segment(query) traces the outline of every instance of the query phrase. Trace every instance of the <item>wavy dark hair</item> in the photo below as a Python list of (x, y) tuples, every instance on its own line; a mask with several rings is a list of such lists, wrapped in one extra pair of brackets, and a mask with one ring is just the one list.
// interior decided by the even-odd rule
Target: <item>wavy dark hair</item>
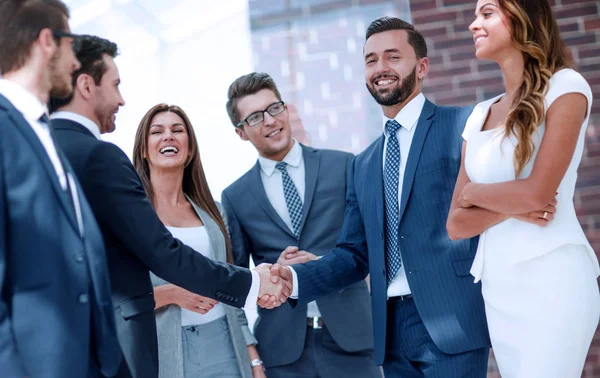
[(179, 106), (162, 103), (154, 106), (144, 115), (138, 127), (135, 138), (133, 156), (133, 164), (141, 180), (146, 194), (153, 206), (155, 205), (155, 195), (151, 184), (149, 164), (147, 158), (148, 140), (152, 119), (158, 114), (164, 112), (171, 112), (178, 115), (184, 122), (189, 140), (189, 155), (185, 165), (183, 177), (183, 191), (192, 201), (209, 214), (212, 219), (217, 223), (225, 238), (227, 262), (233, 264), (233, 257), (230, 237), (223, 218), (209, 189), (200, 157), (197, 141), (194, 130), (186, 113)]
[(520, 175), (524, 167), (532, 157), (534, 149), (532, 135), (545, 120), (545, 96), (549, 87), (548, 83), (554, 73), (564, 68), (572, 68), (572, 61), (562, 38), (550, 5), (547, 0), (498, 0), (498, 4), (510, 28), (512, 39), (517, 48), (522, 52), (525, 64), (524, 71), (524, 80), (513, 102), (505, 121), (505, 138), (513, 135), (518, 139), (513, 158), (516, 177)]

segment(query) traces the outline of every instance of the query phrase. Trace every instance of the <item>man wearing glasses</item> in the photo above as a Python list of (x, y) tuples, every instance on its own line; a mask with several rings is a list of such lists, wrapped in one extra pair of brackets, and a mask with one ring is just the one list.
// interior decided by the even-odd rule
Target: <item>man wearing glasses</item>
[[(250, 141), (259, 153), (257, 164), (222, 193), (222, 202), (229, 222), (234, 258), (237, 265), (248, 267), (250, 255), (256, 265), (264, 262), (288, 265), (306, 262), (317, 258), (334, 247), (343, 222), (345, 207), (347, 168), (353, 156), (345, 152), (315, 149), (301, 145), (291, 137), (290, 114), (272, 78), (264, 73), (251, 73), (235, 80), (229, 87), (227, 110), (236, 132), (242, 140)], [(259, 318), (254, 329), (260, 353), (269, 378), (304, 377), (382, 377), (373, 360), (370, 299), (366, 283), (362, 281), (346, 289), (305, 305), (296, 307), (284, 306), (271, 310), (259, 309)]]
[(56, 147), (49, 129), (45, 105), (50, 96), (65, 97), (72, 92), (71, 75), (80, 65), (72, 50), (76, 36), (69, 33), (67, 7), (59, 0), (2, 0), (0, 4), (0, 132), (0, 377), (44, 377), (53, 378), (114, 376), (121, 361), (121, 354), (117, 340), (102, 236), (83, 193), (69, 165)]

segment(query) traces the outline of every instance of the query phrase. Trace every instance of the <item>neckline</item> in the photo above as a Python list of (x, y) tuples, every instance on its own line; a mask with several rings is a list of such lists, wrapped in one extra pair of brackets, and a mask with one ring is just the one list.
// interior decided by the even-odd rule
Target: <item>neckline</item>
[(502, 126), (497, 126), (493, 128), (487, 130), (483, 130), (483, 128), (488, 117), (491, 109), (491, 106), (499, 102), (506, 94), (507, 93), (503, 93), (487, 101), (490, 103), (488, 104), (483, 117), (481, 117), (482, 119), (478, 132), (480, 133), (484, 133), (497, 132), (504, 129), (506, 127)]

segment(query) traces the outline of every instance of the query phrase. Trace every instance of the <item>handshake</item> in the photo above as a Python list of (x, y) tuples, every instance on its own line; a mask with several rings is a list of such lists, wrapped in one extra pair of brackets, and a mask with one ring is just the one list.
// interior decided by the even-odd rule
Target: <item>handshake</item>
[(287, 265), (298, 264), (317, 259), (317, 256), (309, 252), (303, 251), (299, 251), (297, 247), (288, 246), (281, 254), (275, 264), (262, 263), (253, 270), (258, 273), (260, 277), (260, 287), (258, 296), (257, 305), (266, 309), (272, 309), (279, 306), (285, 302), (292, 293), (293, 289), (293, 278), (292, 271)]

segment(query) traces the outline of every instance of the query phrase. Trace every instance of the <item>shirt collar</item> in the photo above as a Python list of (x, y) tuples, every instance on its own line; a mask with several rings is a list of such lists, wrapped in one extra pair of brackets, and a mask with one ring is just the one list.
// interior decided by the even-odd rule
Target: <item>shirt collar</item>
[(91, 120), (81, 115), (72, 112), (66, 111), (58, 111), (53, 113), (50, 117), (52, 119), (64, 119), (73, 121), (80, 124), (90, 131), (97, 139), (101, 140), (99, 127)]
[[(402, 127), (409, 131), (411, 131), (413, 127), (415, 127), (422, 111), (422, 109), (425, 103), (425, 96), (421, 93), (420, 93), (405, 105), (398, 113), (394, 118)], [(386, 127), (386, 123), (391, 119), (383, 115), (383, 131), (387, 139), (388, 133)]]
[[(302, 149), (299, 143), (294, 139), (294, 145), (282, 161), (293, 167), (299, 167), (301, 163), (302, 157)], [(279, 161), (272, 160), (259, 155), (258, 159), (261, 169), (266, 175), (270, 177), (273, 173), (276, 165)]]
[(4, 95), (19, 112), (21, 112), (26, 119), (34, 120), (38, 120), (43, 114), (47, 113), (47, 109), (46, 105), (42, 104), (34, 94), (18, 84), (6, 79), (0, 79), (0, 94)]

